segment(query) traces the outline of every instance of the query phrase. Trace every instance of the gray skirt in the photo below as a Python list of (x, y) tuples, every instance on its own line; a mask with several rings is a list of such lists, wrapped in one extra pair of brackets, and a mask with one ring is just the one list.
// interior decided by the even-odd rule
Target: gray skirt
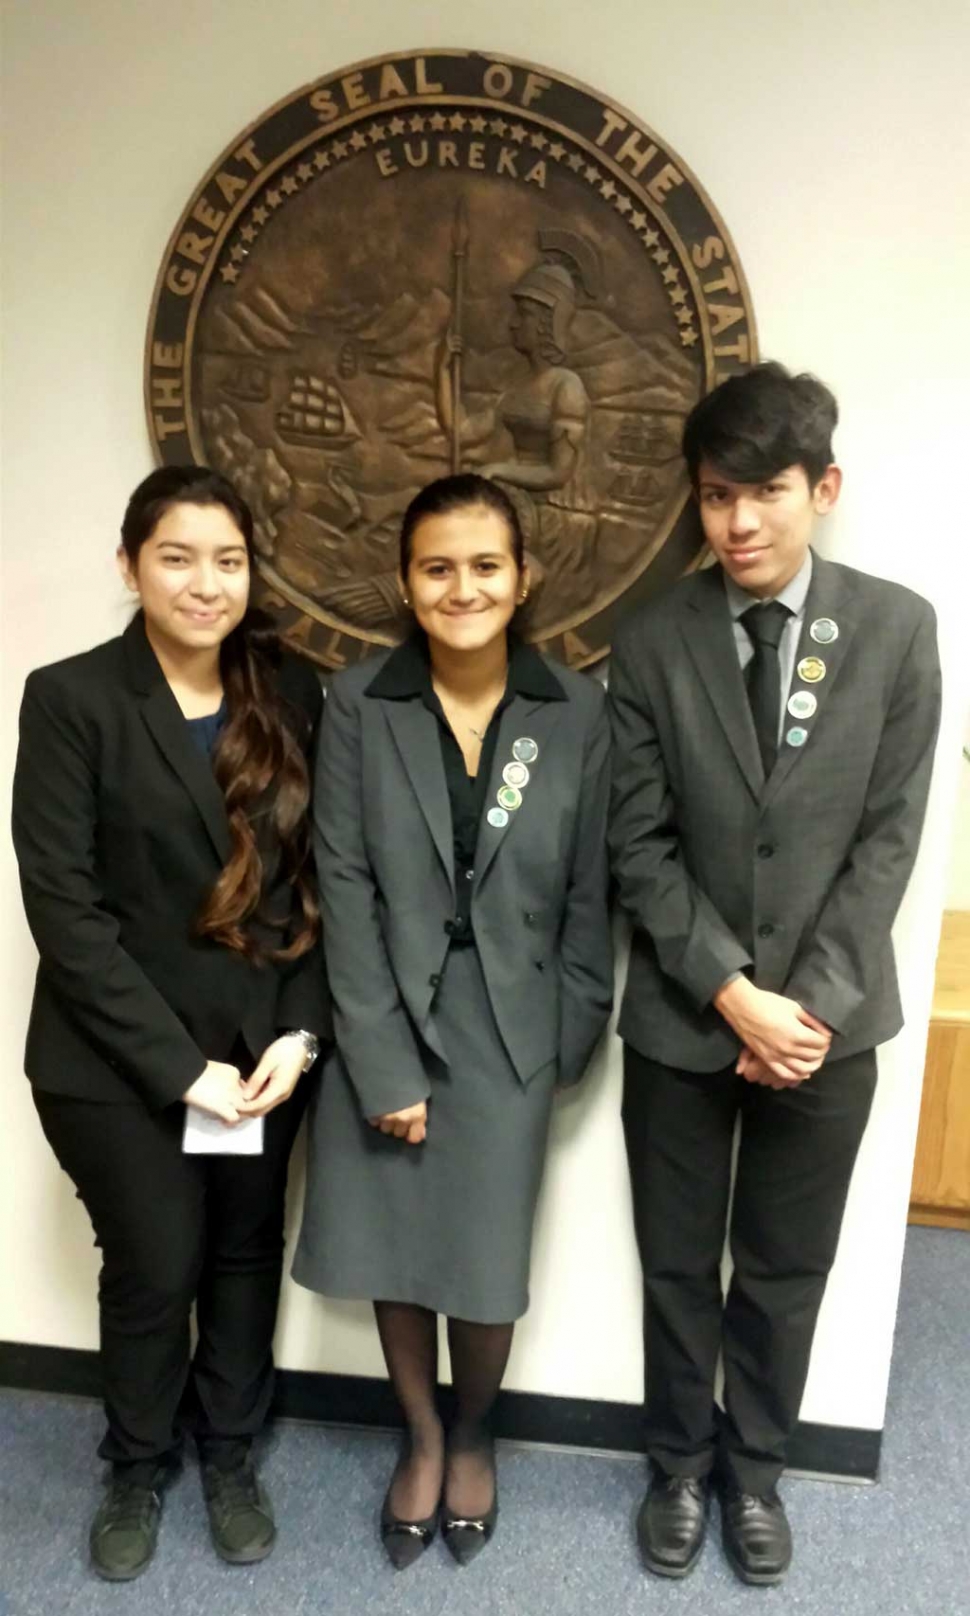
[(523, 1086), (509, 1060), (495, 1022), (475, 947), (451, 949), (435, 1000), (434, 1021), (448, 1063), (426, 1050), (423, 1057), (430, 1084), (427, 1139), (417, 1147), (381, 1134), (362, 1117), (356, 1094), (338, 1052), (331, 1055), (309, 1110), (305, 1213), (293, 1266), (293, 1278), (304, 1287), (337, 1297), (413, 1303), (452, 1317), (483, 1323), (509, 1322), (526, 1312), (533, 1220), (542, 1173), (556, 1073), (554, 1060)]

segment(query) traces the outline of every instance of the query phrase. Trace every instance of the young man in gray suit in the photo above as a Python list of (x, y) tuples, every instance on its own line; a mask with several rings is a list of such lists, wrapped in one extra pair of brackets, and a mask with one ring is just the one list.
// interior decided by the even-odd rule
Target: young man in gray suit
[[(791, 1559), (791, 1533), (776, 1487), (799, 1411), (817, 1315), (836, 1248), (849, 1182), (876, 1084), (875, 1047), (898, 1032), (902, 1021), (890, 932), (915, 859), (927, 797), (940, 704), (934, 613), (926, 601), (900, 586), (821, 559), (810, 547), (814, 525), (837, 501), (842, 477), (831, 456), (836, 402), (820, 381), (765, 363), (718, 386), (688, 416), (682, 445), (715, 567), (692, 574), (626, 624), (614, 646), (609, 695), (615, 742), (611, 839), (614, 872), (635, 932), (619, 1031), (626, 1045), (623, 1114), (645, 1291), (646, 1420), (652, 1479), (637, 1522), (647, 1568), (674, 1578), (690, 1572), (702, 1549), (712, 1475), (721, 1481), (723, 1541), (734, 1570), (748, 1583), (780, 1581)], [(729, 1234), (734, 1273), (726, 1299), (721, 1295), (720, 1262), (728, 1215), (732, 1142), (739, 1113), (741, 1133)], [(724, 1413), (714, 1407), (714, 1377), (723, 1352)]]

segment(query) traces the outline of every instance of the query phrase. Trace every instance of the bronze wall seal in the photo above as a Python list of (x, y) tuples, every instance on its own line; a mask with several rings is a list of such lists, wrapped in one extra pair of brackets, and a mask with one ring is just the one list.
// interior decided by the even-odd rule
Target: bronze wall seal
[(678, 450), (683, 417), (705, 390), (757, 357), (753, 315), (739, 259), (716, 211), (678, 157), (631, 114), (591, 90), (534, 65), (472, 52), (430, 51), (385, 57), (331, 74), (278, 103), (231, 144), (196, 189), (172, 236), (156, 282), (146, 352), (146, 401), (153, 444), (160, 460), (209, 462), (234, 479), (257, 513), (261, 600), (275, 612), (288, 642), (327, 667), (340, 666), (398, 638), (404, 625), (394, 581), (400, 516), (420, 485), (455, 468), (481, 470), (501, 482), (519, 509), (536, 578), (525, 624), (528, 636), (573, 666), (589, 665), (608, 651), (614, 615), (699, 563), (703, 548)]

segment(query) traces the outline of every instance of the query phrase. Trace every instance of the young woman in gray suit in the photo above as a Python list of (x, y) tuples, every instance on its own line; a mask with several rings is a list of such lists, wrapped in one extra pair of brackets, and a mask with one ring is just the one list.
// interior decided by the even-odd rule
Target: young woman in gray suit
[[(247, 606), (254, 554), (252, 513), (229, 483), (204, 467), (159, 468), (135, 489), (124, 516), (118, 562), (140, 608), (121, 637), (30, 674), (25, 689), (13, 803), (14, 834), (27, 917), (41, 956), (24, 1060), (43, 1130), (90, 1216), (100, 1251), (101, 1364), (108, 1427), (99, 1451), (111, 1466), (108, 1488), (89, 1533), (94, 1568), (107, 1580), (129, 1580), (149, 1564), (158, 1534), (162, 1489), (180, 1448), (182, 1415), (192, 1413), (213, 1539), (220, 1556), (235, 1563), (261, 1560), (274, 1545), (274, 1519), (252, 1464), (252, 1442), (267, 1413), (273, 1389), (272, 1341), (282, 1267), (286, 1166), (307, 1090), (300, 1078), (330, 1025), (310, 854), (308, 757), (322, 704), (321, 685), (309, 667), (283, 654), (267, 623)], [(262, 1116), (262, 1149), (246, 1155), (197, 1153), (182, 1147), (187, 1110), (210, 1117), (221, 1140), (246, 1116)], [(193, 1301), (199, 1330), (193, 1353), (188, 1332)]]
[[(384, 1500), (381, 1536), (395, 1566), (411, 1564), (432, 1539), (439, 1507), (448, 1548), (464, 1564), (491, 1538), (497, 1512), (497, 1488), (487, 1420), (505, 1369), (515, 1321), (527, 1308), (531, 1233), (554, 1089), (578, 1082), (610, 1012), (613, 982), (605, 851), (609, 745), (601, 687), (588, 678), (551, 664), (508, 631), (530, 584), (515, 509), (500, 488), (482, 476), (462, 475), (434, 482), (414, 499), (403, 520), (400, 565), (402, 593), (416, 623), (402, 647), (334, 677), (322, 725), (315, 808), (318, 868), (338, 1046), (311, 1112), (306, 1211), (293, 1274), (301, 1284), (331, 1295), (373, 1299), (388, 1371), (406, 1417), (408, 1440)], [(456, 1415), (446, 1440), (436, 1405), (437, 1314), (447, 1315)]]

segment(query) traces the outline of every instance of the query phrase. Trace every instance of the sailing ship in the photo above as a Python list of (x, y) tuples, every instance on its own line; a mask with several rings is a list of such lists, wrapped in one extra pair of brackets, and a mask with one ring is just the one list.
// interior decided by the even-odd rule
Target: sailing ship
[(240, 362), (229, 371), (223, 383), (223, 390), (230, 396), (245, 402), (263, 402), (269, 397), (270, 389), (269, 373), (265, 367), (254, 363)]
[(631, 466), (622, 466), (614, 477), (610, 485), (610, 495), (616, 502), (631, 505), (648, 505), (656, 499), (661, 487), (659, 480), (654, 473), (644, 466)]
[(279, 434), (284, 440), (297, 445), (336, 450), (346, 448), (363, 435), (340, 391), (329, 379), (306, 372), (293, 372), (287, 402), (276, 414), (276, 424)]
[(623, 420), (617, 433), (609, 447), (611, 457), (622, 464), (641, 465), (645, 462), (664, 462), (677, 452), (678, 445), (667, 419), (661, 416), (652, 419), (648, 416), (626, 415)]

